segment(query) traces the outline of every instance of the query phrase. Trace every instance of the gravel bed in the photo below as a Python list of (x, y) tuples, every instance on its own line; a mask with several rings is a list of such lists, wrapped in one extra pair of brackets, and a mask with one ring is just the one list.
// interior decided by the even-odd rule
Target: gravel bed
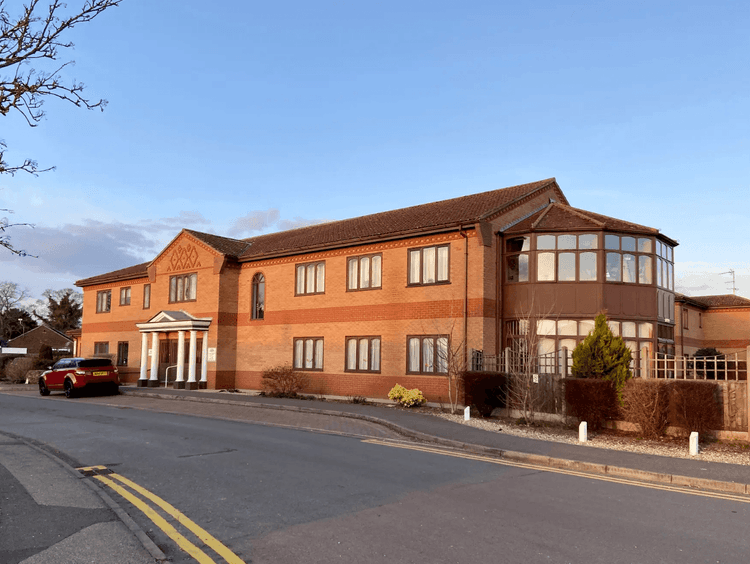
[(535, 439), (574, 444), (582, 444), (586, 446), (681, 458), (689, 458), (715, 462), (750, 465), (750, 443), (743, 441), (716, 441), (701, 443), (699, 455), (690, 457), (687, 439), (668, 437), (657, 440), (647, 440), (623, 433), (611, 432), (589, 433), (587, 443), (578, 443), (578, 431), (555, 426), (537, 426), (529, 427), (516, 424), (510, 420), (473, 418), (466, 422), (462, 415), (433, 412), (433, 415), (458, 423), (489, 431)]

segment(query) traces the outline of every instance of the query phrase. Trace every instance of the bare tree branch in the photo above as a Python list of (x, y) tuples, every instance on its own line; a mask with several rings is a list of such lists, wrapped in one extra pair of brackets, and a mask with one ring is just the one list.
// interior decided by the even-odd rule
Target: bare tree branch
[[(34, 127), (45, 115), (43, 105), (46, 98), (57, 98), (87, 109), (104, 108), (107, 103), (103, 98), (93, 102), (82, 95), (84, 84), (74, 81), (64, 83), (61, 74), (74, 61), (58, 62), (50, 69), (30, 68), (32, 61), (58, 61), (59, 51), (72, 48), (74, 44), (65, 38), (66, 32), (81, 23), (89, 22), (108, 8), (119, 5), (123, 0), (86, 0), (77, 13), (64, 15), (66, 5), (60, 0), (31, 0), (23, 7), (21, 15), (13, 19), (5, 9), (5, 0), (0, 0), (0, 70), (11, 70), (10, 74), (0, 75), (0, 115), (7, 116), (14, 110), (21, 114), (29, 126)], [(39, 169), (35, 160), (27, 159), (20, 165), (9, 166), (3, 158), (6, 147), (5, 142), (0, 142), (0, 173), (13, 174), (20, 171), (36, 174), (51, 168)]]
[[(33, 228), (35, 225), (28, 223), (10, 223), (6, 216), (5, 217), (0, 218), (0, 247), (3, 247), (7, 249), (12, 253), (21, 256), (31, 256), (37, 258), (39, 258), (29, 254), (26, 251), (14, 248), (10, 241), (10, 236), (6, 234), (8, 228), (20, 226), (27, 226)], [(12, 210), (0, 209), (1, 212), (13, 213)]]

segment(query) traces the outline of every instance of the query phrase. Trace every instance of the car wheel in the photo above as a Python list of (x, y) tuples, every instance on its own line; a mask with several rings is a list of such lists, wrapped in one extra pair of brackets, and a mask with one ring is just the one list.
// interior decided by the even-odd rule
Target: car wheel
[(67, 379), (66, 379), (64, 383), (64, 390), (66, 398), (73, 398), (75, 395), (75, 389), (71, 380)]
[(50, 390), (48, 389), (44, 380), (40, 378), (38, 382), (39, 384), (39, 391), (41, 396), (46, 396), (50, 395)]
[(118, 395), (119, 393), (119, 385), (116, 383), (112, 383), (110, 386), (110, 391), (111, 395)]

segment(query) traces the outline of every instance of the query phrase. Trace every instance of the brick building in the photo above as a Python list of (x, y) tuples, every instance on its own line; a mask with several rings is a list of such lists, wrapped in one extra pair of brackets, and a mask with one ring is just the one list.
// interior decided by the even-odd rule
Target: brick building
[(68, 336), (43, 323), (42, 324), (27, 331), (15, 338), (8, 341), (8, 348), (26, 349), (28, 355), (37, 355), (43, 346), (48, 346), (52, 348), (53, 352), (60, 354), (69, 354), (73, 352), (73, 340)]
[[(674, 353), (674, 295), (673, 250), (677, 243), (654, 229), (571, 207), (554, 178), (517, 186), (413, 207), (239, 240), (184, 229), (153, 261), (76, 282), (84, 294), (80, 355), (115, 354), (123, 380), (157, 386), (166, 373), (175, 387), (260, 389), (262, 370), (287, 363), (310, 374), (312, 393), (384, 397), (395, 383), (420, 388), (431, 401), (447, 400), (446, 363), (455, 355), (468, 359), (473, 351), (492, 356), (519, 339), (519, 334), (537, 328), (540, 353), (551, 353), (579, 342), (591, 330), (596, 313), (607, 310), (613, 328), (638, 354)], [(541, 314), (538, 324), (527, 320)]]
[(675, 315), (677, 332), (676, 339), (676, 356), (692, 356), (698, 349), (706, 347), (714, 348), (723, 353), (745, 352), (750, 345), (750, 299), (730, 294), (691, 297), (676, 293)]

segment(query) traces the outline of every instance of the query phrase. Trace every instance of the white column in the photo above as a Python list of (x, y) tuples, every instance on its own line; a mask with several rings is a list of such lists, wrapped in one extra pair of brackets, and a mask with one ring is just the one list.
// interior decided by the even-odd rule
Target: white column
[(139, 386), (144, 386), (148, 378), (147, 374), (148, 364), (148, 336), (145, 332), (141, 334), (141, 339), (142, 341), (141, 346), (140, 369)]
[(200, 380), (201, 384), (201, 388), (206, 388), (207, 384), (207, 377), (208, 343), (208, 331), (202, 331), (202, 357), (201, 376)]
[(197, 343), (197, 331), (191, 329), (190, 334), (189, 365), (188, 370), (188, 380), (187, 389), (193, 389), (197, 388), (196, 377)]
[(153, 387), (158, 386), (158, 365), (159, 351), (158, 347), (159, 343), (159, 339), (158, 332), (152, 332), (152, 343), (151, 372), (149, 380), (149, 386)]
[(185, 331), (181, 329), (178, 333), (178, 337), (177, 358), (176, 360), (177, 364), (176, 379), (177, 387), (184, 387), (179, 384), (184, 382), (184, 367), (185, 345)]

